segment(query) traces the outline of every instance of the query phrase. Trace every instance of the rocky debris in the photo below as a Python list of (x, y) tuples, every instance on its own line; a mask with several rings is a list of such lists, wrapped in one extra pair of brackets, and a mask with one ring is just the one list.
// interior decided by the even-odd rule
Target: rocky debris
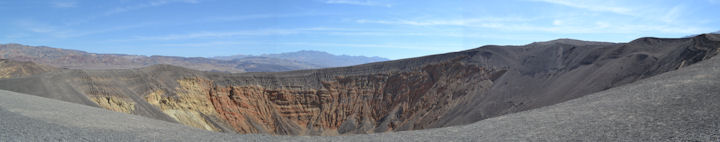
[(120, 98), (119, 96), (115, 95), (110, 95), (106, 96), (90, 96), (89, 99), (96, 103), (101, 107), (110, 110), (118, 112), (122, 112), (126, 113), (131, 114), (134, 112), (135, 106), (135, 102), (129, 100), (125, 98)]
[[(443, 64), (431, 64), (416, 72), (384, 73), (354, 76), (339, 76), (332, 80), (322, 81), (322, 87), (318, 88), (295, 87), (273, 88), (265, 88), (261, 86), (231, 85), (217, 85), (209, 92), (213, 103), (220, 114), (226, 120), (240, 133), (257, 133), (257, 132), (295, 135), (304, 134), (325, 135), (384, 132), (398, 130), (405, 130), (422, 129), (428, 127), (447, 110), (466, 98), (466, 92), (483, 91), (491, 86), (492, 82), (488, 81), (489, 72), (495, 72), (472, 65), (467, 65), (457, 62), (448, 62)], [(452, 72), (454, 74), (442, 74), (442, 70)], [(196, 82), (207, 82), (202, 79)]]

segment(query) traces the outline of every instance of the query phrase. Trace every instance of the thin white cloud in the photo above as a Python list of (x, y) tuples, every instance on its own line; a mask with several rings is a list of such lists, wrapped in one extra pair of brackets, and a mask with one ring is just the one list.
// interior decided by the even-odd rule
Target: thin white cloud
[(367, 23), (382, 24), (403, 25), (424, 26), (436, 26), (440, 25), (449, 26), (462, 26), (467, 24), (467, 22), (463, 20), (444, 20), (424, 21), (403, 20), (368, 20), (363, 19), (359, 20), (356, 20), (357, 23)]
[(667, 7), (651, 3), (640, 3), (628, 1), (602, 0), (532, 0), (537, 1), (565, 6), (589, 11), (600, 12), (607, 12), (631, 17), (639, 19), (650, 20), (662, 22), (667, 23), (678, 23), (677, 19), (683, 16), (685, 9), (681, 3), (671, 7)]
[[(550, 20), (551, 25), (543, 25), (531, 24), (534, 19), (514, 18), (479, 18), (477, 19), (459, 19), (437, 20), (422, 20), (418, 21), (408, 20), (397, 20), (393, 21), (383, 20), (357, 20), (356, 23), (365, 23), (414, 26), (456, 26), (474, 29), (489, 29), (507, 31), (534, 32), (565, 33), (586, 33), (590, 34), (597, 33), (665, 33), (682, 34), (697, 33), (709, 30), (708, 29), (699, 27), (667, 24), (656, 25), (650, 24), (638, 24), (618, 23), (610, 24), (610, 22), (580, 23), (569, 24), (560, 19), (556, 19)], [(668, 18), (673, 18), (672, 16)]]
[(487, 17), (483, 18), (475, 18), (455, 19), (433, 20), (365, 20), (367, 19), (356, 20), (357, 23), (366, 23), (383, 24), (402, 25), (425, 26), (465, 26), (482, 23), (491, 22), (522, 22), (534, 20), (533, 18), (527, 18), (507, 17), (503, 18), (491, 17)]
[(77, 7), (77, 2), (73, 1), (56, 1), (51, 3), (51, 6), (55, 8), (72, 8)]
[(675, 6), (669, 10), (661, 17), (659, 17), (660, 20), (666, 23), (674, 23), (682, 16), (684, 9), (682, 6), (678, 5), (679, 6)]
[(498, 30), (509, 31), (534, 32), (547, 32), (551, 33), (574, 34), (622, 34), (645, 33), (659, 33), (682, 34), (686, 34), (699, 33), (704, 31), (708, 31), (708, 29), (689, 26), (680, 26), (658, 25), (630, 24), (611, 24), (608, 22), (596, 22), (596, 24), (576, 26), (578, 25), (544, 26), (525, 24), (492, 23), (476, 25), (474, 27), (486, 28)]
[(322, 34), (337, 36), (358, 36), (362, 37), (375, 36), (400, 37), (440, 37), (463, 38), (482, 38), (499, 39), (496, 34), (486, 34), (479, 32), (477, 33), (473, 32), (469, 32), (461, 30), (439, 30), (419, 31), (415, 31), (411, 32), (400, 30), (380, 30), (376, 31), (348, 31), (326, 32)]
[(213, 17), (208, 18), (202, 21), (208, 22), (227, 21), (241, 21), (246, 20), (261, 19), (276, 18), (287, 17), (291, 17), (295, 15), (291, 15), (269, 14), (253, 14), (251, 15), (245, 15), (233, 16)]
[(176, 3), (190, 3), (192, 4), (201, 2), (198, 0), (153, 0), (155, 1), (150, 1), (148, 2), (130, 6), (121, 7), (117, 7), (106, 12), (105, 13), (106, 15), (110, 15), (120, 13), (147, 8), (162, 6), (167, 4)]
[(12, 33), (14, 34), (9, 34), (4, 37), (6, 38), (11, 39), (20, 38), (26, 37), (30, 36), (26, 33)]
[(382, 43), (375, 44), (361, 43), (338, 43), (316, 42), (282, 42), (277, 44), (293, 46), (311, 46), (330, 47), (334, 47), (341, 48), (345, 47), (366, 48), (384, 48), (407, 49), (417, 50), (434, 51), (440, 51), (457, 50), (462, 48), (462, 45), (458, 44), (449, 44), (437, 45), (421, 44), (399, 43), (386, 43), (388, 44)]
[(159, 44), (155, 46), (170, 47), (211, 47), (230, 46), (249, 45), (255, 45), (259, 43), (257, 42), (253, 42), (235, 41), (211, 41), (207, 42), (201, 42), (181, 43), (177, 43)]
[[(408, 38), (421, 37), (439, 37), (462, 38), (506, 39), (517, 39), (517, 37), (510, 38), (500, 37), (496, 34), (488, 34), (481, 32), (468, 32), (461, 29), (463, 28), (452, 30), (445, 29), (439, 30), (431, 30), (431, 29), (419, 31), (396, 30), (382, 29), (364, 29), (321, 27), (313, 27), (309, 28), (281, 29), (244, 30), (246, 31), (209, 31), (195, 32), (180, 34), (157, 35), (151, 36), (135, 36), (128, 39), (124, 39), (108, 40), (115, 42), (142, 41), (177, 41), (203, 39), (201, 40), (233, 39), (240, 37), (273, 36), (299, 35), (304, 34), (331, 36), (344, 36), (367, 37), (404, 37)], [(222, 44), (226, 44), (228, 42), (222, 42)], [(484, 25), (488, 27), (493, 25)], [(216, 45), (220, 43), (212, 43)], [(547, 31), (547, 29), (543, 29), (542, 30)], [(528, 30), (532, 29), (524, 28)]]
[(351, 5), (370, 6), (374, 6), (389, 7), (387, 8), (394, 6), (391, 4), (387, 3), (383, 3), (371, 0), (326, 0), (325, 3), (330, 4), (346, 4)]
[(538, 1), (543, 2), (571, 7), (581, 9), (590, 10), (588, 11), (608, 12), (625, 15), (632, 15), (634, 14), (632, 10), (632, 9), (626, 7), (611, 5), (607, 5), (608, 1), (604, 0), (603, 1), (581, 0), (535, 0)]
[[(634, 32), (663, 33), (686, 34), (694, 32), (701, 32), (708, 28), (700, 26), (703, 20), (687, 20), (682, 18), (693, 17), (687, 15), (689, 13), (684, 3), (677, 3), (669, 6), (656, 3), (652, 3), (631, 1), (601, 0), (532, 0), (576, 8), (588, 11), (599, 12), (607, 12), (619, 15), (608, 15), (596, 13), (602, 15), (602, 19), (592, 19), (587, 21), (600, 20), (608, 21), (612, 19), (615, 20), (614, 25), (606, 28), (610, 30), (626, 30), (624, 31), (612, 31), (615, 32), (623, 33)], [(633, 27), (637, 29), (625, 28), (627, 27)], [(587, 19), (587, 17), (583, 17), (580, 19)]]
[(331, 15), (333, 14), (323, 13), (325, 14), (317, 13), (284, 13), (280, 14), (252, 14), (244, 15), (224, 16), (210, 17), (203, 20), (198, 20), (201, 22), (218, 22), (237, 21), (251, 20), (260, 19), (284, 18), (299, 17), (314, 16)]
[(197, 32), (181, 34), (175, 34), (152, 36), (137, 36), (131, 39), (123, 40), (115, 40), (118, 41), (127, 41), (150, 40), (155, 40), (159, 41), (168, 40), (181, 40), (190, 39), (213, 38), (225, 38), (243, 36), (265, 36), (288, 35), (300, 34), (315, 33), (319, 33), (320, 34), (332, 32), (353, 32), (364, 31), (360, 29), (334, 28), (324, 27), (314, 27), (310, 28), (305, 28), (283, 29), (267, 29), (255, 30), (233, 31), (209, 31)]
[(118, 40), (112, 40), (115, 41), (158, 41), (181, 40), (193, 39), (226, 38), (241, 37), (264, 36), (294, 35), (303, 34), (308, 34), (332, 36), (392, 36), (415, 37), (475, 37), (475, 36), (456, 31), (423, 31), (411, 32), (400, 30), (369, 29), (336, 28), (326, 27), (312, 27), (310, 28), (278, 29), (245, 30), (243, 31), (208, 31), (196, 32), (181, 34), (157, 35), (155, 36), (136, 36), (130, 39)]
[(275, 41), (271, 42), (243, 41), (212, 41), (208, 42), (199, 42), (181, 43), (159, 44), (156, 46), (171, 47), (208, 47), (231, 46), (241, 46), (245, 47), (252, 46), (261, 46), (263, 47), (280, 45), (287, 46), (291, 46), (306, 47), (310, 46), (317, 47), (342, 48), (383, 48), (406, 49), (416, 50), (433, 51), (443, 51), (443, 52), (459, 50), (463, 49), (463, 45), (459, 44), (426, 44), (404, 43), (352, 43), (330, 42), (279, 42)]
[(200, 32), (184, 34), (176, 34), (156, 36), (138, 36), (130, 40), (179, 40), (187, 39), (210, 38), (220, 38), (240, 36), (260, 36), (283, 35), (296, 34), (300, 31), (296, 30), (279, 30), (271, 29), (269, 30), (260, 30), (246, 31), (224, 32)]
[(112, 15), (141, 9), (161, 6), (173, 3), (188, 3), (193, 4), (200, 3), (200, 0), (154, 0), (150, 1), (144, 1), (145, 3), (138, 4), (134, 5), (118, 7), (112, 8), (103, 12), (102, 12), (98, 15), (94, 15), (84, 18), (79, 19), (75, 21), (70, 21), (63, 23), (65, 26), (80, 25), (78, 24), (88, 23), (102, 17), (112, 16)]
[(34, 33), (39, 33), (44, 35), (48, 35), (57, 38), (69, 38), (86, 36), (111, 32), (119, 31), (136, 28), (144, 27), (151, 24), (144, 24), (126, 25), (114, 27), (109, 27), (96, 30), (78, 30), (66, 27), (60, 27), (41, 23), (28, 20), (24, 20), (14, 23), (21, 28)]

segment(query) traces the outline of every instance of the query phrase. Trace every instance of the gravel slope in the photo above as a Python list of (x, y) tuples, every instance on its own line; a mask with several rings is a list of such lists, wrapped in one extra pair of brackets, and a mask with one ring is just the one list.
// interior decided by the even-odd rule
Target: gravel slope
[(26, 77), (0, 80), (0, 89), (89, 105), (212, 130), (242, 133), (264, 133), (294, 135), (329, 135), (359, 133), (380, 133), (390, 130), (395, 131), (414, 130), (467, 125), (485, 119), (556, 104), (629, 83), (706, 60), (720, 53), (720, 35), (703, 34), (690, 38), (640, 38), (627, 43), (612, 43), (592, 42), (563, 39), (520, 46), (488, 46), (457, 52), (346, 67), (273, 73), (245, 73), (235, 74), (212, 72), (204, 72), (168, 65), (156, 65), (139, 69), (103, 70), (63, 70)]
[(558, 104), (522, 112), (491, 118), (467, 125), (426, 130), (364, 135), (338, 136), (327, 137), (250, 135), (237, 135), (211, 132), (182, 126), (178, 124), (114, 112), (92, 107), (6, 91), (0, 91), (0, 141), (716, 141), (720, 140), (720, 102), (720, 67), (720, 57), (711, 59), (674, 71), (662, 74), (643, 80)]
[(387, 134), (360, 135), (345, 137), (329, 137), (330, 140), (382, 141), (386, 140), (399, 141), (521, 141), (720, 141), (720, 91), (720, 58), (713, 58), (709, 60), (678, 70), (666, 73), (627, 85), (592, 94), (587, 96), (551, 106), (536, 109), (497, 117), (480, 121), (469, 125), (428, 130), (410, 131)]
[(720, 62), (720, 58), (714, 58), (689, 67), (663, 74), (627, 85), (611, 89), (555, 105), (518, 113), (492, 118), (468, 125), (426, 130), (376, 134), (327, 137), (250, 135), (237, 135), (209, 132), (172, 123), (109, 111), (92, 107), (6, 91), (0, 91), (0, 141), (696, 141), (720, 141), (720, 102)]
[(6, 142), (7, 141), (261, 141), (262, 136), (258, 135), (231, 136), (233, 134), (217, 133), (188, 127), (175, 123), (151, 119), (144, 117), (109, 111), (104, 109), (50, 99), (29, 95), (6, 91), (0, 91), (0, 141)]

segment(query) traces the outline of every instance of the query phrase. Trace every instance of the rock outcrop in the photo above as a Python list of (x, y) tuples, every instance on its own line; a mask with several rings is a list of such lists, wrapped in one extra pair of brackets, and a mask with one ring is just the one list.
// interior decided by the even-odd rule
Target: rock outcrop
[(48, 66), (36, 64), (32, 62), (26, 62), (16, 61), (5, 59), (0, 59), (0, 79), (9, 78), (25, 77), (52, 71), (56, 70), (58, 69)]
[[(487, 46), (465, 51), (400, 60), (347, 67), (274, 73), (243, 73), (237, 74), (196, 71), (168, 65), (157, 65), (140, 69), (106, 70), (62, 70), (35, 76), (5, 80), (0, 80), (0, 89), (42, 95), (42, 89), (46, 92), (64, 91), (74, 95), (60, 97), (44, 94), (49, 97), (172, 122), (207, 130), (240, 133), (264, 133), (288, 135), (334, 135), (426, 129), (466, 124), (493, 117), (554, 104), (618, 86), (696, 63), (717, 55), (720, 47), (720, 35), (705, 34), (691, 38), (671, 39), (643, 38), (627, 43), (609, 43), (562, 40), (531, 44), (523, 46)], [(51, 86), (38, 84), (65, 84), (65, 86)]]

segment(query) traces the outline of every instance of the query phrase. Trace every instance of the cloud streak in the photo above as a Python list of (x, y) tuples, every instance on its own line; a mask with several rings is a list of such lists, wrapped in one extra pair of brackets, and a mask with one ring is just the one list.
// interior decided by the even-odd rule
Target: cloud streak
[(51, 5), (52, 7), (57, 8), (73, 8), (77, 7), (77, 2), (73, 1), (55, 1), (57, 2), (52, 2)]
[(114, 27), (109, 27), (96, 30), (77, 30), (66, 27), (61, 27), (50, 25), (35, 22), (26, 20), (16, 22), (16, 25), (26, 30), (34, 33), (38, 33), (58, 38), (70, 38), (87, 36), (92, 35), (119, 31), (143, 27), (150, 25), (151, 24), (144, 24), (126, 25)]
[(199, 32), (184, 34), (176, 34), (156, 36), (137, 36), (130, 40), (178, 40), (188, 39), (211, 38), (223, 38), (239, 36), (261, 36), (284, 35), (295, 34), (299, 33), (299, 30), (284, 30), (270, 29), (268, 30), (260, 30), (246, 31), (224, 32)]
[(226, 38), (242, 36), (273, 36), (286, 35), (305, 34), (317, 32), (344, 32), (359, 31), (356, 29), (336, 28), (318, 27), (313, 27), (311, 28), (305, 28), (283, 29), (269, 29), (253, 30), (231, 31), (213, 31), (197, 32), (181, 34), (175, 34), (152, 36), (136, 36), (133, 38), (124, 41), (155, 41), (178, 40), (192, 39), (213, 38)]
[(369, 0), (326, 0), (325, 3), (330, 4), (345, 4), (350, 5), (369, 6), (374, 6), (387, 7), (389, 8), (393, 6), (392, 4), (387, 3), (383, 3), (375, 1)]
[(263, 19), (284, 18), (302, 17), (315, 16), (322, 16), (333, 15), (335, 14), (325, 13), (317, 13), (308, 12), (304, 13), (292, 13), (270, 14), (250, 14), (246, 15), (224, 16), (218, 16), (206, 18), (202, 20), (199, 20), (199, 22), (219, 22), (238, 21), (243, 21), (250, 20)]
[(491, 17), (487, 17), (483, 18), (473, 18), (455, 19), (433, 20), (368, 20), (364, 19), (356, 20), (357, 23), (366, 24), (364, 23), (382, 24), (401, 25), (424, 26), (467, 26), (475, 24), (490, 22), (524, 22), (528, 21), (535, 20), (534, 18), (523, 18), (507, 17), (503, 18)]
[(136, 10), (147, 8), (156, 7), (165, 5), (173, 3), (190, 3), (192, 4), (201, 2), (198, 0), (153, 0), (155, 1), (150, 1), (145, 3), (134, 5), (122, 7), (117, 7), (106, 12), (105, 11), (105, 15), (111, 15)]
[(369, 43), (347, 43), (325, 42), (279, 42), (275, 41), (271, 42), (243, 41), (212, 41), (210, 42), (203, 42), (181, 43), (159, 44), (156, 46), (169, 47), (206, 47), (229, 46), (262, 46), (264, 47), (281, 45), (284, 46), (306, 47), (310, 46), (315, 47), (343, 48), (382, 48), (405, 49), (417, 50), (432, 51), (447, 51), (458, 50), (462, 49), (462, 44), (444, 44), (440, 45), (436, 44), (435, 45), (406, 43), (377, 44)]
[(124, 40), (113, 40), (116, 41), (167, 41), (178, 40), (201, 39), (215, 39), (239, 37), (270, 36), (295, 35), (303, 34), (314, 35), (337, 36), (383, 36), (420, 37), (489, 37), (487, 36), (480, 36), (476, 34), (467, 34), (456, 31), (448, 31), (444, 30), (440, 31), (417, 31), (411, 32), (400, 30), (369, 29), (336, 28), (322, 27), (313, 27), (311, 28), (278, 29), (247, 30), (241, 31), (213, 31), (197, 32), (181, 34), (175, 34), (151, 36), (136, 36), (132, 38)]
[(628, 24), (613, 22), (604, 22), (600, 21), (593, 23), (584, 23), (568, 24), (561, 20), (555, 19), (550, 21), (551, 25), (544, 25), (532, 24), (535, 19), (513, 18), (480, 18), (478, 19), (459, 19), (437, 20), (421, 20), (417, 21), (409, 20), (396, 20), (392, 21), (382, 20), (358, 20), (355, 22), (363, 24), (381, 24), (396, 25), (419, 26), (454, 26), (463, 27), (471, 29), (476, 29), (480, 28), (507, 31), (532, 32), (543, 32), (569, 34), (578, 34), (618, 33), (622, 34), (639, 33), (647, 32), (650, 33), (658, 33), (689, 34), (707, 31), (713, 29), (702, 28), (690, 26), (672, 25), (633, 24)]
[(634, 18), (639, 19), (650, 20), (662, 22), (667, 23), (678, 23), (678, 18), (680, 18), (685, 11), (683, 4), (677, 4), (670, 7), (666, 7), (655, 5), (651, 3), (635, 3), (628, 1), (621, 1), (605, 0), (601, 1), (595, 0), (532, 0), (536, 1), (559, 5), (569, 7), (575, 8), (587, 11), (598, 12), (605, 12), (617, 14)]
[(605, 1), (591, 1), (587, 0), (583, 1), (561, 0), (535, 0), (537, 1), (549, 3), (554, 4), (561, 5), (574, 8), (583, 9), (591, 11), (604, 12), (609, 12), (617, 14), (626, 15), (634, 15), (632, 9), (624, 7), (618, 6), (613, 6), (603, 4), (609, 2)]
[(475, 25), (475, 27), (487, 28), (499, 30), (510, 31), (533, 32), (544, 32), (566, 34), (626, 34), (649, 33), (659, 33), (682, 34), (689, 34), (698, 33), (710, 30), (705, 28), (700, 28), (689, 26), (680, 26), (658, 25), (630, 24), (611, 24), (608, 22), (596, 22), (595, 24), (579, 26), (574, 25), (560, 26), (542, 26), (527, 24), (518, 24), (496, 23)]

